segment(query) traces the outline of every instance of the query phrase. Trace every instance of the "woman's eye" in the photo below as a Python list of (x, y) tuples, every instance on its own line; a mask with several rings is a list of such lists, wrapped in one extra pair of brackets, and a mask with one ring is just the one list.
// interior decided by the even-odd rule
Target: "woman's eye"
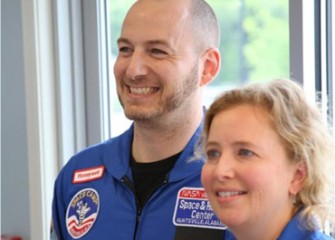
[(207, 149), (206, 154), (207, 159), (212, 159), (221, 157), (220, 156), (220, 152), (216, 150), (208, 150)]
[(239, 156), (248, 157), (252, 156), (255, 154), (253, 152), (247, 149), (240, 149), (238, 153)]

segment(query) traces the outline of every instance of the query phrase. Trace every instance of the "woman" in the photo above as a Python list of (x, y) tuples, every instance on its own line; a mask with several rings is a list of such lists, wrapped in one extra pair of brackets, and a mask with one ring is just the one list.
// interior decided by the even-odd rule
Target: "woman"
[(210, 107), (207, 113), (204, 128), (204, 149), (207, 159), (202, 171), (202, 182), (214, 211), (222, 223), (226, 224), (234, 236), (227, 235), (226, 239), (252, 240), (289, 239), (333, 239), (320, 231), (327, 218), (327, 213), (331, 213), (327, 207), (334, 193), (331, 178), (334, 174), (333, 162), (333, 143), (328, 130), (318, 109), (308, 103), (300, 86), (288, 79), (277, 79), (265, 84), (256, 84), (225, 92)]

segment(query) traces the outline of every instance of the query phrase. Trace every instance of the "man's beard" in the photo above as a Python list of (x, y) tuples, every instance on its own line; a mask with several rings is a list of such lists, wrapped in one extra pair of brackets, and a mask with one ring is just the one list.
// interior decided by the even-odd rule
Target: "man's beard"
[[(192, 69), (178, 88), (172, 93), (164, 99), (162, 103), (156, 104), (158, 105), (151, 107), (150, 111), (142, 111), (139, 106), (136, 110), (130, 110), (128, 111), (121, 99), (119, 93), (118, 96), (119, 100), (121, 104), (124, 109), (125, 114), (128, 119), (136, 121), (149, 121), (163, 116), (164, 114), (172, 112), (180, 107), (185, 100), (187, 98), (197, 89), (198, 85), (198, 67), (196, 63)], [(177, 83), (180, 84), (180, 82)]]

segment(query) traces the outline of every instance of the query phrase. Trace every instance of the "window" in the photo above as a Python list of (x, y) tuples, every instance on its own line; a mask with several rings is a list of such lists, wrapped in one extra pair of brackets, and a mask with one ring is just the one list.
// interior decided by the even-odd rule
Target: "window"
[[(107, 22), (108, 56), (110, 60), (110, 65), (113, 66), (117, 56), (118, 52), (117, 43), (117, 39), (120, 33), (123, 20), (127, 12), (130, 7), (136, 0), (115, 0), (117, 1), (110, 0), (106, 0), (107, 14)], [(113, 69), (109, 73), (109, 84), (111, 92), (109, 96), (110, 116), (106, 118), (109, 119), (110, 127), (109, 132), (110, 136), (114, 136), (118, 135), (130, 127), (131, 121), (127, 119), (124, 115), (123, 110), (119, 102), (116, 91), (116, 86), (114, 78)]]

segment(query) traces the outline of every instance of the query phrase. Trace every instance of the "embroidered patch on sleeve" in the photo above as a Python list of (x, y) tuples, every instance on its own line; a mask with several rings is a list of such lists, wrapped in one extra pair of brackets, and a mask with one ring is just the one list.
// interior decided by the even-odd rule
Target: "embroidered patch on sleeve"
[(91, 188), (82, 189), (82, 190), (75, 194), (68, 206), (66, 215), (66, 219), (67, 229), (72, 238), (77, 239), (82, 237), (87, 234), (94, 224), (98, 216), (100, 200), (97, 191)]

